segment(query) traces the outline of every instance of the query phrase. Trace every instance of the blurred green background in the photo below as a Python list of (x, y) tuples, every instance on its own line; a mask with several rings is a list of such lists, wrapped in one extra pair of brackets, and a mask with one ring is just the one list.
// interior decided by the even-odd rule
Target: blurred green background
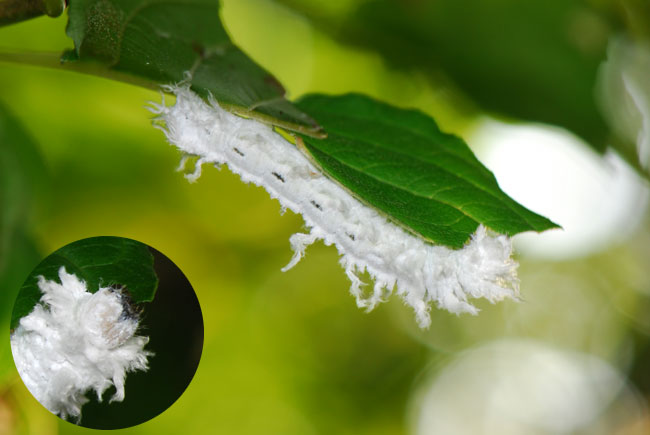
[[(431, 329), (419, 331), (410, 311), (395, 297), (368, 315), (356, 308), (334, 248), (314, 245), (300, 264), (286, 274), (279, 271), (291, 258), (288, 237), (302, 228), (301, 218), (288, 212), (281, 217), (279, 205), (260, 188), (245, 185), (226, 169), (206, 168), (198, 183), (190, 184), (175, 170), (180, 156), (151, 125), (145, 102), (161, 100), (159, 94), (128, 85), (76, 74), (12, 64), (0, 64), (0, 104), (24, 127), (33, 141), (1, 142), (2, 220), (0, 270), (2, 319), (0, 357), (0, 434), (75, 434), (89, 431), (53, 417), (27, 393), (12, 364), (8, 335), (10, 309), (21, 282), (42, 257), (65, 244), (86, 237), (105, 235), (133, 238), (160, 250), (180, 267), (194, 287), (202, 307), (205, 325), (204, 351), (196, 376), (183, 396), (165, 414), (123, 433), (334, 434), (524, 433), (650, 433), (646, 402), (650, 395), (650, 219), (645, 212), (648, 186), (631, 174), (640, 198), (625, 212), (636, 217), (635, 224), (590, 251), (562, 259), (520, 254), (523, 301), (493, 305), (480, 301), (481, 315), (458, 317), (433, 309)], [(390, 2), (225, 0), (221, 16), (234, 41), (285, 85), (291, 99), (308, 92), (362, 92), (400, 106), (416, 107), (432, 115), (444, 129), (470, 139), (487, 117), (520, 125), (523, 120), (554, 122), (590, 141), (590, 146), (571, 138), (591, 160), (612, 137), (594, 102), (580, 114), (580, 105), (590, 98), (609, 38), (627, 29), (639, 38), (647, 37), (642, 16), (626, 21), (617, 1), (562, 1), (562, 8), (578, 14), (572, 33), (545, 26), (554, 18), (522, 11), (519, 26), (507, 32), (487, 12), (507, 10), (507, 2), (476, 0), (471, 26), (483, 24), (480, 39), (505, 38), (514, 53), (502, 53), (503, 43), (483, 44), (480, 54), (499, 67), (482, 74), (487, 61), (473, 74), (454, 74), (473, 67), (454, 55), (479, 42), (468, 37), (456, 40), (450, 28), (429, 34), (426, 21), (405, 29), (404, 21), (428, 1), (394, 1), (400, 11), (394, 28), (380, 26)], [(65, 16), (55, 19), (41, 18), (0, 29), (0, 48), (60, 51), (73, 45), (64, 34)], [(402, 40), (425, 48), (429, 37), (449, 42), (436, 61), (419, 62), (415, 51), (406, 63), (388, 43)], [(574, 33), (587, 58), (584, 64), (571, 58), (571, 49), (542, 51), (545, 42), (559, 39), (561, 47)], [(569, 88), (558, 90), (552, 85), (561, 79), (565, 61), (584, 69), (591, 83), (569, 73)], [(513, 98), (493, 96), (487, 78), (513, 84)], [(548, 110), (531, 110), (529, 99), (552, 92), (559, 91)], [(529, 52), (532, 43), (537, 53), (524, 71), (502, 67)], [(600, 198), (610, 208), (617, 208), (618, 196)], [(558, 396), (566, 401), (565, 414), (553, 408)], [(543, 62), (547, 54), (560, 53), (561, 60)], [(448, 420), (430, 417), (445, 408)], [(364, 15), (374, 7), (380, 19)], [(358, 24), (366, 16), (368, 33)], [(543, 114), (556, 111), (558, 116), (545, 119)], [(570, 87), (571, 79), (581, 84), (580, 89)], [(470, 60), (477, 48), (465, 50)], [(518, 39), (518, 29), (530, 36)], [(385, 31), (381, 40), (374, 26)]]

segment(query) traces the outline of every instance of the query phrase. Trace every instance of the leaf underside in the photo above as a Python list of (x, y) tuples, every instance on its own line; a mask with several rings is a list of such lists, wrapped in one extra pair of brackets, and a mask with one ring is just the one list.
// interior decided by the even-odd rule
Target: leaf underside
[(112, 70), (159, 84), (169, 84), (184, 81), (186, 71), (191, 73), (191, 89), (206, 99), (210, 94), (228, 110), (308, 135), (320, 135), (319, 126), (308, 116), (284, 98), (285, 90), (279, 82), (232, 43), (220, 21), (218, 0), (70, 0), (67, 33), (75, 43), (75, 54), (64, 56), (67, 62), (98, 62)]
[(480, 163), (463, 140), (455, 136), (441, 132), (434, 120), (419, 111), (399, 109), (358, 94), (350, 94), (342, 96), (307, 95), (297, 103), (298, 107), (314, 116), (329, 135), (324, 140), (301, 135), (305, 150), (322, 169), (362, 201), (378, 209), (397, 224), (431, 242), (461, 249), (480, 223), (499, 233), (511, 235), (526, 231), (541, 231), (559, 226), (549, 220), (525, 208), (506, 195), (499, 187), (492, 173)]
[(104, 236), (85, 239), (69, 244), (51, 254), (34, 269), (23, 285), (16, 300), (12, 314), (11, 329), (15, 328), (21, 318), (30, 313), (43, 295), (37, 285), (39, 276), (43, 276), (48, 280), (60, 282), (58, 271), (63, 266), (70, 273), (85, 281), (89, 292), (94, 293), (100, 288), (114, 286), (126, 287), (134, 303), (149, 302), (153, 300), (158, 284), (158, 279), (154, 269), (154, 259), (147, 246), (134, 240), (117, 237)]

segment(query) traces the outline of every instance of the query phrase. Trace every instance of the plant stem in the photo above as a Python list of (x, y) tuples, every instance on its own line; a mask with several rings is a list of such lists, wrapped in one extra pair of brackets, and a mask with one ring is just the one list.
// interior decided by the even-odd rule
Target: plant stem
[(156, 83), (128, 74), (107, 68), (102, 63), (87, 61), (82, 62), (74, 61), (61, 61), (61, 53), (53, 52), (28, 52), (7, 50), (0, 49), (0, 62), (4, 62), (43, 67), (66, 71), (75, 72), (105, 78), (130, 84), (154, 90), (159, 90), (160, 86)]
[(0, 26), (11, 24), (36, 17), (44, 14), (54, 18), (61, 15), (66, 5), (66, 0), (0, 0)]
[[(109, 68), (104, 64), (87, 60), (83, 61), (62, 61), (61, 54), (54, 52), (26, 52), (0, 48), (0, 63), (4, 62), (50, 68), (65, 71), (80, 73), (109, 79), (157, 91), (161, 91), (160, 83), (155, 82), (133, 75)], [(242, 106), (220, 102), (220, 106), (226, 110), (241, 116), (255, 119), (261, 122), (317, 138), (323, 138), (327, 135), (322, 131), (312, 131), (309, 127), (279, 120), (269, 115)]]

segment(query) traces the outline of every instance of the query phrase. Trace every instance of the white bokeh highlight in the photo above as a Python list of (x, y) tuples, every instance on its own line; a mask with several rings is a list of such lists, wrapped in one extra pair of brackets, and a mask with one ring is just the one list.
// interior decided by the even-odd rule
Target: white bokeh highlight
[(623, 420), (635, 421), (646, 413), (645, 405), (627, 385), (621, 373), (600, 358), (576, 352), (560, 350), (539, 342), (520, 340), (504, 340), (487, 344), (460, 354), (427, 383), (423, 384), (412, 404), (412, 435), (464, 434), (479, 435), (497, 434), (504, 435), (538, 434), (606, 433)]
[(539, 233), (523, 233), (514, 238), (516, 248), (527, 256), (557, 260), (563, 260), (585, 256), (597, 252), (625, 239), (639, 224), (648, 203), (648, 187), (630, 167), (616, 154), (608, 152), (603, 156), (598, 155), (576, 137), (564, 130), (544, 125), (520, 124), (516, 125), (503, 123), (490, 119), (483, 119), (470, 138), (480, 159), (495, 175), (500, 186), (506, 193), (526, 207), (558, 223), (562, 228)]

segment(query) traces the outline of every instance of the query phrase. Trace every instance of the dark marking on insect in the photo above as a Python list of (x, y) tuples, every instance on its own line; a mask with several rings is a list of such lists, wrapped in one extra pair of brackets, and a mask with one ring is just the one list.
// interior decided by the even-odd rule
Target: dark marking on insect
[(285, 179), (281, 176), (283, 175), (281, 175), (276, 172), (272, 172), (272, 176), (273, 175), (279, 180), (284, 183), (285, 181)]
[(313, 200), (310, 201), (313, 206), (322, 211), (323, 210), (321, 206)]
[(245, 154), (241, 152), (238, 148), (233, 148), (233, 152), (234, 151), (238, 154), (243, 157), (245, 156)]
[(121, 320), (128, 319), (133, 319), (138, 320), (143, 312), (143, 307), (133, 301), (131, 294), (127, 287), (120, 284), (115, 284), (108, 288), (119, 296), (122, 307), (122, 313), (120, 317)]
[(352, 234), (347, 234), (348, 237), (353, 241), (357, 240), (356, 239), (354, 235)]

